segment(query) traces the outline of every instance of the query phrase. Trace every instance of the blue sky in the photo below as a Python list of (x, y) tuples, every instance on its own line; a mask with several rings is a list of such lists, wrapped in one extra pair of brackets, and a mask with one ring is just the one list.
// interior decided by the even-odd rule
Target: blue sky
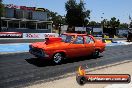
[[(91, 20), (99, 22), (102, 20), (101, 17), (105, 18), (103, 19), (108, 19), (108, 21), (111, 17), (115, 17), (119, 19), (121, 19), (119, 20), (123, 23), (127, 23), (131, 22), (129, 20), (129, 13), (132, 18), (132, 0), (84, 0), (85, 4), (86, 3), (85, 7), (91, 11), (90, 17), (90, 21)], [(20, 6), (38, 7), (45, 8), (46, 8), (52, 11), (58, 12), (58, 14), (63, 15), (67, 14), (66, 13), (65, 8), (65, 2), (68, 0), (3, 0), (3, 3), (6, 4), (12, 4)], [(77, 0), (78, 3), (81, 0)], [(103, 13), (105, 14), (102, 14)]]

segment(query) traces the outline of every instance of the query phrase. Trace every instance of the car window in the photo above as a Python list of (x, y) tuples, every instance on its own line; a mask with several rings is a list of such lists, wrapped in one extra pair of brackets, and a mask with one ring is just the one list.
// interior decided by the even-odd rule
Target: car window
[(59, 36), (61, 37), (63, 42), (65, 42), (65, 41), (67, 37), (67, 36), (63, 34)]
[(81, 36), (77, 36), (76, 41), (75, 39), (74, 44), (84, 44), (83, 37)]
[(87, 36), (85, 37), (86, 39), (86, 43), (94, 43), (94, 41), (91, 37)]
[(65, 43), (70, 43), (72, 40), (73, 42), (74, 36), (68, 35), (65, 40)]
[(86, 36), (85, 39), (86, 37), (86, 43), (90, 43), (90, 37)]

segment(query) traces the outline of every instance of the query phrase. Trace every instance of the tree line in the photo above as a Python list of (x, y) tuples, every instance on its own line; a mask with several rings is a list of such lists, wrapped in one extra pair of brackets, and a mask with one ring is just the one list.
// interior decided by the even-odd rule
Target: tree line
[(93, 27), (100, 26), (104, 28), (110, 28), (114, 29), (119, 28), (128, 28), (128, 24), (126, 23), (120, 23), (120, 20), (115, 17), (113, 17), (109, 20), (107, 19), (103, 19), (100, 23), (95, 21), (89, 21), (90, 17), (90, 10), (87, 10), (85, 7), (85, 3), (81, 0), (80, 1), (78, 4), (76, 1), (77, 0), (68, 0), (65, 4), (65, 8), (67, 12), (66, 15), (66, 17), (65, 15), (63, 19), (63, 16), (59, 15), (55, 12), (49, 12), (49, 13), (52, 18), (53, 24), (57, 27), (60, 25), (58, 24), (68, 25), (68, 28), (72, 28), (73, 29), (68, 30), (70, 29), (67, 30), (70, 31), (74, 32), (75, 31), (75, 27), (89, 26)]

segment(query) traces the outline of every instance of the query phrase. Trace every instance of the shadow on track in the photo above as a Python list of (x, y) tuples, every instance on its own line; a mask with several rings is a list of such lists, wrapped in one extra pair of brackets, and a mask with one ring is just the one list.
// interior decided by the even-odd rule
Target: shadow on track
[(38, 58), (28, 58), (30, 59), (25, 59), (28, 63), (36, 66), (39, 67), (52, 66), (56, 65), (51, 62), (51, 61)]
[[(46, 60), (38, 58), (27, 58), (29, 59), (25, 59), (28, 63), (36, 66), (39, 67), (53, 66), (57, 65), (53, 63), (52, 62), (51, 60)], [(63, 60), (61, 64), (56, 64), (59, 65), (61, 65), (71, 63), (82, 61), (94, 59), (101, 59), (99, 58), (104, 57), (102, 56), (95, 57), (89, 56), (85, 57), (81, 57), (75, 58), (70, 58)]]

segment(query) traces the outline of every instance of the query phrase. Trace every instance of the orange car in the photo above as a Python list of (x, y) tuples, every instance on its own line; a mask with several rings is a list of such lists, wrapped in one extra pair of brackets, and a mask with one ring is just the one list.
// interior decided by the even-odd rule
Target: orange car
[(86, 56), (91, 55), (98, 56), (99, 54), (100, 53), (104, 51), (105, 49), (105, 45), (102, 41), (98, 40), (96, 40), (93, 36), (84, 34), (68, 33), (64, 33), (66, 34), (62, 34), (60, 37), (56, 37), (46, 38), (44, 42), (39, 42), (33, 43), (30, 45), (29, 46), (29, 52), (37, 57), (53, 60), (52, 61), (57, 64), (62, 62), (61, 61), (65, 58), (73, 58), (82, 56)]

